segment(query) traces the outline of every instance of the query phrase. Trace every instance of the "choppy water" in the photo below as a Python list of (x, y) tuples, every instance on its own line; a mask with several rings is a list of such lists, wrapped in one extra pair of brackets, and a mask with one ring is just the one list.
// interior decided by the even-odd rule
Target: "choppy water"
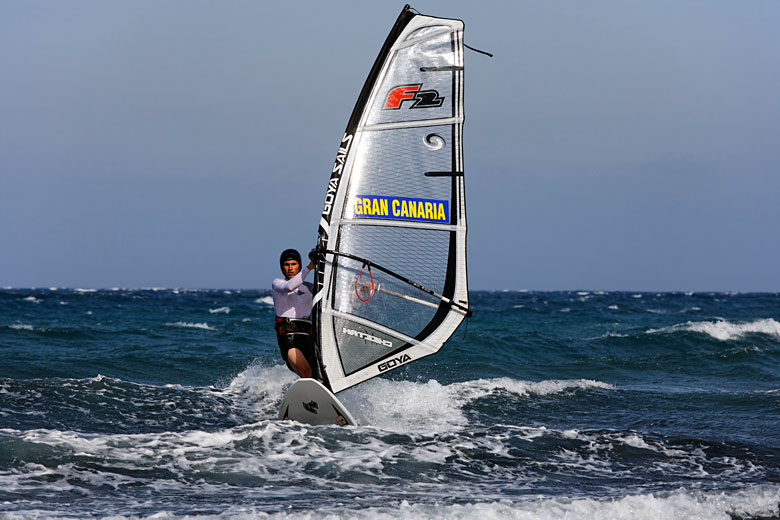
[(273, 312), (268, 292), (247, 291), (0, 289), (0, 517), (21, 517), (416, 518), (723, 518), (780, 519), (780, 294), (753, 294), (538, 292), (474, 292), (471, 297), (475, 315), (439, 353), (338, 395), (360, 423), (358, 427), (313, 427), (275, 420), (281, 398), (295, 377), (282, 366), (271, 327)]

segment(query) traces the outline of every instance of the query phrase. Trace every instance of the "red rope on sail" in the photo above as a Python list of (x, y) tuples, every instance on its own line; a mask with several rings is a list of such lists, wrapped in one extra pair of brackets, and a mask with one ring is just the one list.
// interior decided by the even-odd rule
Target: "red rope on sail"
[[(367, 302), (373, 297), (375, 286), (372, 275), (370, 262), (368, 262), (363, 264), (363, 266), (358, 274), (356, 278), (354, 287), (356, 295), (361, 302)], [(370, 278), (370, 293), (367, 299), (363, 299), (360, 295), (358, 291), (358, 283), (364, 269), (368, 264), (368, 271)]]

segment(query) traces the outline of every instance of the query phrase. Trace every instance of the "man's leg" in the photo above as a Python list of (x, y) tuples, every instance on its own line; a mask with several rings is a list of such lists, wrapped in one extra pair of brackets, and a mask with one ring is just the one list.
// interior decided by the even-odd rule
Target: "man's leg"
[(300, 377), (305, 378), (312, 378), (312, 371), (310, 366), (300, 349), (292, 347), (287, 352), (287, 359), (289, 363)]

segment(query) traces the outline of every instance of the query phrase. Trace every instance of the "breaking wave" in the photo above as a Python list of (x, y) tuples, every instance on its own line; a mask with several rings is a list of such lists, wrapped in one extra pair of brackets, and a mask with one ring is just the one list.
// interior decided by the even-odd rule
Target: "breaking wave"
[(748, 334), (765, 334), (773, 336), (780, 337), (780, 322), (770, 318), (748, 322), (734, 323), (724, 320), (696, 322), (690, 322), (660, 329), (653, 329), (646, 331), (651, 334), (658, 333), (665, 333), (681, 331), (687, 331), (701, 333), (722, 341), (727, 341), (741, 338)]
[(204, 322), (200, 323), (180, 322), (176, 322), (172, 323), (170, 322), (165, 324), (168, 326), (173, 327), (190, 328), (206, 330), (210, 330), (212, 331), (217, 329), (215, 329)]

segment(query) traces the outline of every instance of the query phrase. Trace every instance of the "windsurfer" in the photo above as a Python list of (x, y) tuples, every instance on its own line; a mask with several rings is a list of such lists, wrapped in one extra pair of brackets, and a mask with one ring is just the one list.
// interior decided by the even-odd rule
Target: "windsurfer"
[(287, 249), (280, 255), (280, 267), (285, 279), (278, 278), (273, 281), (272, 286), (276, 318), (274, 327), (277, 332), (277, 338), (281, 355), (289, 368), (303, 378), (313, 378), (314, 354), (311, 317), (313, 283), (304, 281), (309, 272), (314, 268), (313, 260), (303, 269), (300, 253), (293, 249)]

